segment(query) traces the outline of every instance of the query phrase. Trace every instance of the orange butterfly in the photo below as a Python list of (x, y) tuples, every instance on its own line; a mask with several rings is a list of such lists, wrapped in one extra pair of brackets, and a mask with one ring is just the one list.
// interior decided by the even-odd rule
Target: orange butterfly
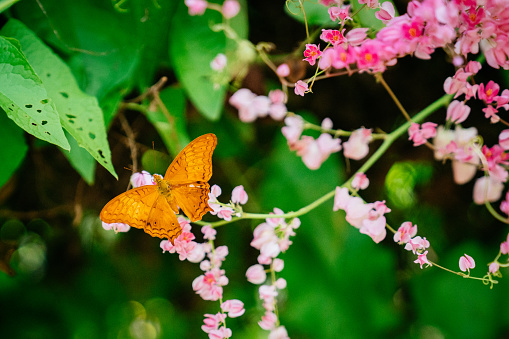
[(214, 134), (206, 134), (197, 138), (190, 143), (180, 152), (167, 169), (164, 179), (156, 173), (153, 177), (157, 185), (148, 185), (135, 188), (117, 196), (106, 204), (100, 214), (100, 219), (106, 223), (125, 223), (132, 227), (143, 228), (145, 232), (154, 237), (167, 238), (173, 243), (175, 238), (181, 234), (182, 230), (176, 216), (179, 212), (179, 208), (193, 221), (200, 220), (205, 213), (212, 210), (208, 204), (210, 187), (208, 181), (212, 175), (212, 154), (218, 141)]

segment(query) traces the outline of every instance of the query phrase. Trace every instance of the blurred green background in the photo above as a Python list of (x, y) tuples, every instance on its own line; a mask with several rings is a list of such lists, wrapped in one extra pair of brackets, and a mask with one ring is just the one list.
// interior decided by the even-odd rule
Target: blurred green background
[[(197, 136), (212, 131), (218, 138), (211, 183), (222, 186), (220, 201), (227, 202), (234, 186), (243, 185), (250, 197), (244, 211), (267, 214), (275, 207), (294, 212), (334, 189), (357, 170), (363, 161), (346, 163), (341, 155), (332, 156), (318, 171), (308, 170), (294, 152), (290, 152), (280, 130), (283, 124), (266, 118), (247, 125), (239, 121), (235, 110), (226, 105), (229, 86), (213, 87), (209, 63), (218, 52), (230, 51), (237, 62), (235, 73), (249, 70), (242, 85), (261, 95), (278, 86), (277, 78), (258, 61), (251, 65), (220, 32), (210, 32), (210, 24), (220, 22), (220, 17), (209, 10), (204, 17), (189, 17), (182, 1), (147, 0), (62, 2), (55, 0), (0, 1), (8, 8), (0, 16), (1, 25), (15, 18), (32, 30), (69, 68), (81, 89), (97, 99), (104, 116), (113, 163), (119, 181), (78, 146), (69, 153), (23, 132), (4, 115), (0, 113), (2, 155), (10, 172), (0, 192), (0, 338), (202, 338), (203, 313), (218, 313), (219, 303), (200, 300), (190, 285), (201, 272), (197, 264), (179, 261), (178, 256), (160, 252), (159, 241), (134, 228), (125, 235), (103, 230), (97, 214), (107, 201), (127, 188), (131, 169), (154, 171), (154, 146), (159, 173), (182, 146)], [(289, 250), (281, 256), (286, 266), (280, 274), (289, 284), (279, 297), (280, 319), (292, 338), (363, 338), (367, 337), (422, 338), (505, 338), (509, 336), (509, 285), (503, 279), (494, 288), (432, 268), (421, 270), (410, 254), (392, 242), (390, 235), (379, 245), (346, 223), (342, 212), (332, 213), (332, 200), (305, 215)], [(450, 164), (436, 163), (429, 149), (415, 148), (402, 137), (367, 174), (372, 182), (362, 197), (367, 201), (385, 200), (392, 210), (387, 221), (395, 228), (408, 219), (419, 226), (419, 233), (432, 243), (429, 258), (456, 271), (460, 255), (468, 252), (478, 263), (472, 275), (483, 276), (507, 234), (507, 227), (493, 219), (483, 207), (471, 203), (473, 182), (462, 186), (453, 185)], [(390, 132), (405, 121), (388, 96), (369, 74), (318, 81), (313, 93), (301, 98), (289, 93), (289, 109), (317, 123), (329, 116), (337, 129), (352, 130), (362, 126)], [(263, 311), (256, 287), (245, 280), (245, 269), (256, 263), (257, 251), (249, 246), (256, 222), (245, 220), (219, 228), (216, 245), (228, 245), (229, 253), (223, 265), (230, 282), (224, 289), (224, 299), (240, 299), (245, 303), (246, 315), (226, 321), (236, 338), (266, 338), (268, 333), (257, 326)], [(242, 1), (243, 10), (231, 25), (252, 42), (269, 41), (275, 43), (274, 60), (291, 62), (294, 80), (306, 77), (300, 56), (289, 55), (305, 37), (304, 26), (288, 14), (283, 1)], [(384, 76), (408, 111), (414, 114), (441, 96), (443, 80), (455, 72), (444, 53), (437, 52), (429, 62), (404, 58)], [(169, 124), (160, 109), (151, 109), (151, 97), (144, 98), (139, 105), (126, 105), (164, 76), (169, 79), (159, 95), (175, 123)], [(488, 146), (494, 144), (499, 131), (486, 123), (479, 108), (466, 127), (477, 125)], [(482, 76), (506, 85), (506, 73), (486, 71)], [(129, 131), (133, 132), (137, 153), (134, 163), (129, 145)], [(431, 117), (437, 123), (444, 121), (445, 109)], [(405, 12), (405, 2), (396, 3), (400, 12)], [(319, 24), (324, 20), (318, 15), (310, 23)], [(67, 133), (72, 148), (77, 142)], [(372, 153), (380, 143), (375, 142), (370, 147)], [(209, 214), (203, 220), (215, 221)]]

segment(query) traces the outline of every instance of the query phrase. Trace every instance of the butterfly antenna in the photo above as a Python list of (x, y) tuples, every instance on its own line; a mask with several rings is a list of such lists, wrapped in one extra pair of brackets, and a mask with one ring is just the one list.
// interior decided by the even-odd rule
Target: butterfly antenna
[(154, 141), (152, 141), (153, 151), (154, 157), (153, 155), (154, 161), (154, 172), (155, 174), (157, 170), (156, 163), (155, 148)]

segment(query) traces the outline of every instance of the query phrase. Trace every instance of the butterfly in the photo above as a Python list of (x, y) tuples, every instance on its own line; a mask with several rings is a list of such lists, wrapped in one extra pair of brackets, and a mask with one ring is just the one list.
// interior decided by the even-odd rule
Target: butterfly
[(100, 219), (105, 223), (125, 223), (132, 227), (143, 229), (147, 233), (154, 237), (168, 238), (173, 245), (175, 239), (183, 232), (175, 214), (179, 214), (179, 208), (185, 213), (192, 222), (200, 220), (205, 213), (212, 210), (208, 204), (210, 188), (208, 182), (212, 175), (212, 155), (217, 143), (217, 137), (210, 133), (201, 136), (192, 141), (177, 155), (168, 168), (163, 178), (155, 173), (153, 177), (156, 184), (141, 186), (127, 191), (114, 198), (105, 205), (100, 214)]

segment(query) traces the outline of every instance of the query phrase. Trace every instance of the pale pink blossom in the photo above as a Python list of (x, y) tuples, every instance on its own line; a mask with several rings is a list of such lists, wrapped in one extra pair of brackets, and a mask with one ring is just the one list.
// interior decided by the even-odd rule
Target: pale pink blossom
[(436, 128), (437, 124), (431, 122), (427, 122), (420, 125), (416, 123), (412, 123), (408, 130), (409, 136), (409, 140), (413, 140), (414, 146), (419, 146), (424, 144), (428, 141), (426, 140), (433, 137), (436, 135)]
[(405, 246), (405, 250), (411, 251), (415, 254), (421, 253), (430, 246), (429, 242), (425, 237), (423, 238), (419, 236), (415, 236), (417, 237), (412, 238), (407, 242)]
[(146, 171), (141, 171), (143, 172), (136, 172), (131, 175), (130, 181), (134, 188), (143, 186), (148, 185), (155, 185), (155, 183), (153, 177), (150, 173)]
[(361, 190), (366, 189), (369, 185), (369, 180), (365, 174), (360, 172), (359, 172), (357, 173), (356, 173), (353, 179), (351, 184), (353, 189)]
[(500, 268), (500, 265), (496, 262), (492, 262), (489, 266), (489, 273), (494, 274), (498, 272)]
[(352, 197), (349, 194), (349, 190), (345, 187), (341, 187), (337, 186), (335, 192), (335, 196), (334, 200), (333, 211), (337, 211), (337, 210), (341, 209), (345, 210), (348, 203)]
[(327, 117), (322, 120), (321, 127), (323, 130), (327, 130), (332, 129), (333, 125), (333, 123), (331, 119)]
[(289, 64), (283, 63), (278, 66), (276, 70), (276, 74), (280, 77), (287, 77), (290, 73), (290, 69), (288, 65)]
[(332, 21), (335, 21), (339, 19), (340, 21), (351, 20), (353, 19), (349, 16), (350, 9), (350, 5), (346, 5), (348, 6), (334, 6), (329, 8), (328, 11), (329, 16)]
[(248, 281), (254, 284), (262, 284), (266, 279), (267, 278), (265, 270), (263, 266), (259, 264), (255, 264), (248, 268), (246, 272), (246, 276)]
[(500, 199), (503, 191), (504, 187), (503, 183), (491, 177), (481, 176), (483, 177), (478, 178), (474, 186), (473, 195), (473, 199), (476, 204), (481, 205), (485, 203), (485, 201), (494, 202)]
[(378, 4), (378, 0), (358, 0), (359, 4), (366, 4), (366, 6), (372, 9), (373, 9), (377, 8)]
[(220, 270), (219, 268), (212, 268), (211, 270), (196, 278), (194, 280), (192, 284), (193, 289), (202, 299), (206, 300), (210, 300), (214, 301), (222, 298), (223, 292), (223, 286), (228, 285), (228, 278), (224, 274), (224, 270)]
[(380, 20), (385, 24), (388, 24), (395, 16), (395, 10), (393, 4), (389, 1), (384, 1), (380, 6), (380, 10), (375, 13), (375, 17)]
[(280, 278), (276, 280), (275, 285), (277, 289), (285, 289), (287, 285), (287, 284), (286, 280), (284, 278)]
[(279, 327), (272, 329), (270, 333), (269, 334), (268, 339), (290, 339), (290, 337), (288, 335), (286, 328), (283, 326), (279, 326)]
[(202, 15), (205, 11), (207, 7), (207, 1), (203, 0), (185, 0), (185, 4), (188, 8), (188, 11), (189, 15), (193, 16), (198, 15)]
[(361, 234), (362, 233), (370, 236), (375, 243), (378, 243), (384, 239), (386, 235), (386, 217), (381, 216), (376, 219), (372, 220), (373, 219), (365, 219), (362, 221), (362, 225), (359, 230)]
[(298, 80), (296, 84), (295, 83), (295, 87), (294, 91), (296, 95), (304, 96), (304, 95), (308, 90), (308, 84), (302, 81), (303, 80)]
[(509, 192), (507, 192), (505, 198), (502, 202), (500, 206), (500, 210), (504, 213), (509, 216)]
[(234, 188), (232, 192), (232, 197), (231, 199), (232, 203), (237, 204), (246, 204), (248, 200), (248, 196), (244, 189), (245, 188), (241, 185), (239, 185)]
[(503, 254), (509, 254), (509, 233), (506, 240), (507, 241), (502, 242), (500, 246), (500, 252)]
[(485, 113), (485, 118), (490, 119), (491, 124), (492, 123), (496, 123), (500, 121), (500, 117), (497, 115), (498, 111), (496, 108), (490, 105), (489, 105), (481, 110)]
[(304, 126), (304, 121), (301, 116), (296, 115), (294, 116), (289, 116), (285, 118), (284, 123), (285, 121), (285, 126), (281, 128), (282, 133), (285, 137), (290, 145), (291, 145), (298, 141), (302, 133)]
[(272, 104), (283, 104), (287, 101), (287, 97), (286, 93), (279, 89), (275, 89), (277, 90), (271, 90), (268, 95), (269, 99), (271, 100)]
[(206, 225), (201, 228), (201, 232), (204, 234), (203, 238), (207, 240), (215, 240), (215, 237), (217, 233), (217, 231), (209, 225)]
[(284, 266), (284, 261), (282, 259), (276, 258), (273, 260), (272, 267), (275, 272), (281, 272), (283, 270)]
[(227, 316), (226, 314), (218, 313), (214, 315), (212, 314), (205, 314), (204, 325), (201, 326), (201, 328), (205, 333), (209, 333), (214, 330), (217, 330), (219, 327), (225, 320)]
[(229, 19), (234, 17), (239, 13), (240, 9), (240, 5), (238, 1), (236, 0), (225, 0), (222, 6), (222, 13), (224, 18)]
[(394, 236), (394, 241), (400, 244), (407, 243), (417, 234), (417, 225), (412, 226), (411, 222), (408, 221), (401, 224)]
[(341, 148), (340, 144), (341, 140), (337, 138), (334, 139), (330, 134), (322, 133), (319, 138), (315, 140), (312, 136), (304, 136), (292, 145), (292, 149), (297, 150), (297, 155), (301, 156), (304, 163), (309, 169), (318, 169), (321, 165), (330, 155), (332, 153), (338, 152)]
[(459, 262), (459, 264), (460, 270), (464, 272), (467, 271), (469, 272), (471, 268), (472, 269), (475, 268), (475, 263), (474, 259), (470, 256), (466, 254), (463, 255), (465, 256), (460, 257)]
[(277, 298), (278, 294), (278, 293), (276, 289), (276, 286), (272, 285), (262, 285), (259, 287), (259, 291), (260, 299), (261, 299), (265, 301), (273, 301), (276, 296)]
[(111, 230), (113, 229), (115, 233), (123, 232), (127, 232), (130, 230), (130, 226), (128, 224), (122, 223), (109, 223), (102, 222), (102, 225), (103, 229), (107, 230)]
[(277, 321), (277, 317), (274, 313), (270, 311), (266, 311), (266, 312), (259, 322), (258, 323), (261, 328), (265, 330), (269, 330), (274, 329)]
[(221, 307), (222, 311), (228, 313), (228, 317), (233, 318), (238, 317), (244, 314), (245, 312), (244, 303), (241, 301), (236, 299), (232, 299), (226, 301), (222, 303), (220, 307)]
[(216, 330), (212, 330), (209, 334), (209, 339), (226, 339), (231, 337), (232, 336), (232, 332), (231, 329), (221, 326), (220, 328)]
[(205, 257), (206, 253), (211, 251), (210, 250), (209, 245), (205, 243), (195, 243), (194, 249), (187, 255), (187, 260), (193, 263), (200, 263)]
[(499, 144), (505, 151), (509, 150), (509, 129), (506, 129), (499, 133)]
[(352, 132), (352, 133), (347, 141), (343, 143), (343, 153), (345, 157), (355, 160), (359, 160), (365, 157), (369, 152), (369, 148), (368, 144), (372, 141), (371, 129), (361, 128)]
[(451, 121), (452, 122), (457, 124), (461, 123), (466, 120), (466, 119), (469, 115), (470, 111), (470, 107), (466, 105), (462, 102), (455, 100), (449, 104), (447, 111), (446, 119)]
[(428, 251), (425, 251), (425, 252), (418, 254), (418, 258), (413, 262), (416, 263), (420, 264), (420, 268), (422, 269), (424, 264), (431, 265), (427, 258)]
[(366, 39), (369, 28), (354, 28), (349, 31), (345, 36), (349, 45), (352, 46), (358, 46), (362, 44)]
[(221, 53), (220, 53), (211, 61), (210, 65), (211, 69), (215, 70), (216, 71), (220, 71), (224, 69), (226, 67), (227, 63), (227, 58), (225, 54)]

